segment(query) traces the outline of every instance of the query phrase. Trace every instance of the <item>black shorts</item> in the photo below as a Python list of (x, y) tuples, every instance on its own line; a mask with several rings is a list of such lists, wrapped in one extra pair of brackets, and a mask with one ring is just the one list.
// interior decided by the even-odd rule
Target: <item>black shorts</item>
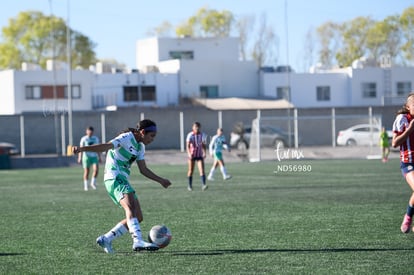
[(189, 160), (194, 161), (202, 161), (205, 159), (202, 157), (193, 157)]

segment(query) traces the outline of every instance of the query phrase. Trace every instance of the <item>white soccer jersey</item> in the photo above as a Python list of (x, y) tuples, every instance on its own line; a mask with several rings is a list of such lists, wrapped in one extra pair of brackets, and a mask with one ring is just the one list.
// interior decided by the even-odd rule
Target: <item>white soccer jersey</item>
[(222, 152), (223, 148), (225, 149), (229, 148), (227, 146), (226, 139), (224, 135), (214, 135), (211, 140), (209, 146), (209, 152), (212, 153), (218, 153)]
[(104, 176), (104, 180), (113, 179), (117, 178), (115, 176), (121, 175), (128, 178), (130, 174), (130, 168), (133, 163), (139, 160), (144, 160), (145, 149), (145, 145), (141, 142), (137, 142), (132, 132), (126, 132), (128, 133), (123, 133), (118, 136), (110, 141), (115, 148), (108, 150), (106, 160)]
[[(80, 141), (80, 147), (88, 146), (96, 144), (100, 144), (99, 139), (97, 136), (90, 136), (86, 135), (82, 137)], [(98, 154), (95, 152), (91, 152), (87, 151), (89, 152), (83, 152), (83, 157), (98, 157)]]

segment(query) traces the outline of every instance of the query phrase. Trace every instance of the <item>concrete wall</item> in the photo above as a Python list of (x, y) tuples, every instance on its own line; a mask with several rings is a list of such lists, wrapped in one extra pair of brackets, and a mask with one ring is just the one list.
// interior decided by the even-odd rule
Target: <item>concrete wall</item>
[(258, 78), (256, 65), (252, 62), (228, 61), (205, 61), (181, 60), (180, 80), (181, 94), (182, 97), (200, 97), (200, 86), (218, 86), (219, 93), (219, 97), (254, 97), (258, 96)]
[(142, 68), (146, 66), (150, 66), (157, 65), (157, 63), (162, 61), (171, 60), (170, 53), (172, 51), (193, 51), (193, 60), (200, 61), (204, 60), (227, 61), (237, 61), (238, 59), (239, 38), (232, 37), (228, 38), (194, 38), (190, 37), (180, 38), (157, 38), (155, 37), (141, 40), (138, 40), (136, 50), (137, 55), (136, 64), (137, 68)]
[(12, 70), (2, 70), (4, 71), (0, 71), (0, 106), (1, 110), (0, 113), (3, 114), (7, 115), (11, 114), (15, 114), (16, 105), (16, 101), (14, 89), (15, 86), (14, 81), (14, 73), (16, 73)]
[[(105, 112), (105, 121), (106, 127), (105, 131), (106, 141), (110, 140), (122, 130), (128, 127), (135, 127), (143, 114), (147, 118), (154, 120), (158, 126), (159, 130), (156, 140), (147, 148), (162, 149), (180, 149), (180, 112), (184, 113), (184, 124), (185, 134), (190, 131), (193, 121), (199, 121), (202, 125), (202, 130), (210, 136), (214, 135), (219, 124), (219, 113), (202, 108), (174, 108), (145, 108), (133, 107), (112, 112)], [(67, 120), (67, 114), (58, 114), (56, 121), (54, 114), (45, 115), (41, 113), (24, 114), (26, 154), (61, 153), (61, 115), (65, 116), (65, 138), (67, 143), (68, 139)], [(298, 124), (299, 134), (302, 139), (302, 146), (323, 145), (332, 145), (332, 139), (331, 116), (332, 108), (298, 109), (299, 120)], [(85, 132), (85, 128), (90, 125), (94, 126), (96, 135), (103, 139), (101, 123), (101, 112), (73, 112), (73, 133), (74, 143), (77, 144)], [(359, 107), (357, 108), (336, 108), (336, 133), (355, 124), (368, 123), (368, 107)], [(20, 149), (20, 116), (0, 116), (0, 141), (14, 143)], [(222, 111), (222, 124), (227, 137), (236, 123), (241, 122), (249, 126), (257, 115), (257, 111)], [(263, 110), (261, 113), (262, 117), (275, 117), (266, 122), (271, 125), (277, 126), (285, 130), (289, 130), (288, 118), (293, 119), (293, 110)], [(398, 106), (373, 108), (373, 114), (382, 119), (383, 124), (387, 129), (391, 129)], [(293, 132), (293, 121), (289, 127)], [(355, 117), (341, 117), (345, 115)], [(356, 119), (355, 115), (362, 116)]]
[[(338, 106), (336, 107), (349, 106), (350, 100), (349, 95), (350, 83), (350, 79), (347, 73), (308, 74), (302, 73), (294, 73), (289, 75), (291, 90), (291, 101), (294, 106), (300, 108), (308, 107), (312, 106), (325, 107)], [(265, 73), (261, 76), (263, 79), (262, 94), (267, 97), (275, 97), (277, 88), (280, 87), (287, 87), (289, 82), (287, 73)], [(329, 86), (330, 88), (331, 97), (329, 101), (317, 101), (317, 86)]]

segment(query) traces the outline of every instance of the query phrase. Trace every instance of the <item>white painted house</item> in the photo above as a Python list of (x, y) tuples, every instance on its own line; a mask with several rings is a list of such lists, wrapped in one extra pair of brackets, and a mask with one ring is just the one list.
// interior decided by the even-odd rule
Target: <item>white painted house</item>
[[(0, 81), (1, 85), (0, 90), (0, 115), (7, 115), (20, 114), (24, 112), (41, 112), (45, 113), (64, 112), (68, 111), (67, 88), (67, 82), (66, 71), (61, 70), (54, 73), (52, 71), (36, 70), (23, 71), (13, 70), (0, 71)], [(88, 71), (73, 71), (72, 76), (72, 105), (74, 111), (85, 110), (90, 110), (92, 106), (92, 99), (90, 95), (93, 82), (93, 74)]]
[[(181, 98), (255, 98), (286, 99), (296, 107), (302, 108), (401, 105), (408, 93), (414, 89), (414, 67), (371, 67), (356, 66), (337, 70), (315, 70), (311, 73), (278, 72), (269, 70), (259, 70), (253, 61), (239, 61), (239, 38), (184, 38), (150, 38), (137, 41), (136, 49), (136, 70), (124, 72), (105, 70), (103, 64), (98, 64), (89, 70), (72, 70), (72, 105), (74, 111), (81, 111), (93, 110), (110, 106), (124, 107), (133, 106), (153, 106), (162, 107), (179, 104)], [(45, 71), (26, 64), (22, 70), (8, 70), (0, 71), (0, 115), (11, 115), (26, 112), (42, 112), (67, 111), (68, 106), (67, 89), (67, 72), (65, 66), (61, 66), (53, 72), (50, 65)]]
[(260, 94), (265, 97), (279, 99), (287, 99), (296, 107), (312, 108), (317, 107), (379, 106), (388, 105), (399, 105), (403, 103), (407, 94), (414, 90), (414, 67), (388, 67), (384, 68), (378, 67), (352, 68), (350, 67), (344, 69), (311, 73), (289, 73), (261, 72), (260, 80), (261, 84)]
[(178, 75), (180, 98), (196, 98), (203, 97), (207, 98), (242, 97), (258, 97), (258, 71), (255, 62), (251, 61), (239, 61), (239, 38), (197, 38), (185, 37), (183, 38), (151, 38), (137, 41), (136, 60), (136, 64), (138, 69), (145, 72), (155, 70), (161, 73), (174, 73)]

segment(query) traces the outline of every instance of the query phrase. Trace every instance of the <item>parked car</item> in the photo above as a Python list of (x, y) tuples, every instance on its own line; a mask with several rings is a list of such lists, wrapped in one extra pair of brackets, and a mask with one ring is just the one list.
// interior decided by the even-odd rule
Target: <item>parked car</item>
[[(278, 127), (263, 125), (261, 127), (261, 131), (260, 135), (261, 139), (261, 147), (271, 147), (275, 148), (280, 147), (290, 147), (294, 145), (294, 134), (291, 134), (289, 139), (289, 134)], [(231, 132), (230, 137), (230, 146), (234, 147), (240, 150), (248, 149), (250, 142), (252, 131), (251, 126), (247, 126), (241, 131), (235, 131)], [(299, 137), (299, 144), (301, 143), (301, 139)]]
[(19, 151), (15, 145), (11, 143), (5, 142), (0, 142), (0, 155), (15, 155), (19, 154)]
[[(338, 132), (337, 141), (338, 145), (348, 146), (363, 145), (378, 145), (382, 126), (377, 125), (363, 124), (358, 124)], [(391, 142), (392, 136), (392, 131), (387, 130), (388, 135)]]

